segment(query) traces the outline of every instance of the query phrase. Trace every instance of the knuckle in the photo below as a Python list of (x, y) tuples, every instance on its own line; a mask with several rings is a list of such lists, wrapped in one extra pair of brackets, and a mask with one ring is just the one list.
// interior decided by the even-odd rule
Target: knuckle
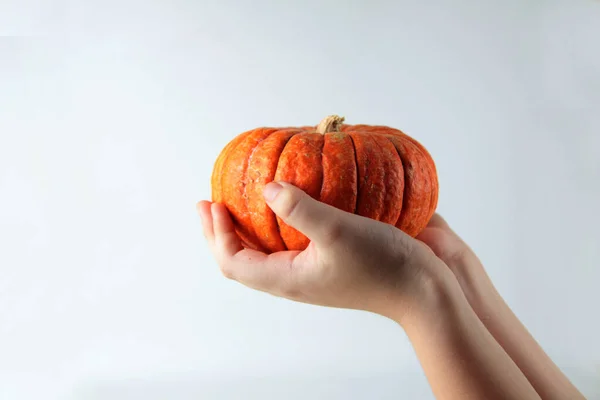
[(402, 261), (403, 262), (407, 262), (415, 256), (415, 247), (414, 243), (408, 235), (396, 227), (389, 224), (388, 228), (389, 232), (388, 238), (388, 244), (389, 248), (394, 250), (394, 257)]
[(457, 265), (464, 264), (466, 260), (467, 260), (469, 256), (470, 250), (467, 246), (458, 246), (447, 253), (448, 254), (441, 258), (449, 265)]

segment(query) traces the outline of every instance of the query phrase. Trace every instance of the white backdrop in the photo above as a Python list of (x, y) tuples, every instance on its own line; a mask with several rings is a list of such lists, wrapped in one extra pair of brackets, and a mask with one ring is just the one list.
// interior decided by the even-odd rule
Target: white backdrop
[(431, 399), (430, 389), (403, 331), (394, 324), (375, 315), (296, 304), (252, 291), (222, 278), (203, 240), (195, 208), (196, 201), (210, 196), (209, 180), (213, 162), (223, 146), (239, 132), (262, 125), (313, 125), (330, 113), (345, 115), (348, 123), (387, 124), (407, 131), (428, 148), (438, 164), (441, 186), (439, 210), (479, 254), (502, 294), (561, 368), (591, 398), (600, 398), (600, 290), (600, 217), (600, 2), (589, 0), (539, 1), (302, 1), (83, 1), (0, 4), (0, 33), (17, 35), (0, 39), (0, 399), (16, 399), (364, 399)]

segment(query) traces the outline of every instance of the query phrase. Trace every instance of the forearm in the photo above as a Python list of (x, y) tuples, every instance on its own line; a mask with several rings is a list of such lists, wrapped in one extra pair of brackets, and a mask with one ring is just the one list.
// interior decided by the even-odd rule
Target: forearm
[(462, 271), (458, 271), (460, 283), (474, 311), (490, 333), (517, 365), (543, 400), (559, 400), (566, 399), (573, 400), (585, 398), (552, 361), (512, 311), (497, 291), (481, 265), (471, 264), (469, 269), (462, 267)]
[(435, 395), (440, 400), (459, 399), (540, 399), (519, 369), (486, 329), (469, 305), (456, 281), (451, 281), (438, 284), (400, 321), (413, 345)]

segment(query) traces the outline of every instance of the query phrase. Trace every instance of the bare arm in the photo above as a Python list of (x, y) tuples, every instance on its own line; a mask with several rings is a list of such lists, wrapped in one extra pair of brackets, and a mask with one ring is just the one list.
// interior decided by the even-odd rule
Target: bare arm
[(268, 253), (244, 248), (227, 209), (219, 203), (200, 202), (198, 206), (207, 240), (224, 275), (249, 287), (293, 300), (324, 306), (365, 310), (391, 318), (403, 327), (411, 341), (437, 398), (444, 400), (487, 399), (513, 399), (517, 400), (540, 399), (520, 370), (483, 325), (469, 304), (457, 280), (450, 270), (428, 247), (390, 225), (342, 211), (315, 200), (290, 184), (272, 183), (265, 188), (265, 197), (270, 208), (287, 224), (306, 235), (311, 242), (305, 250)]
[(520, 369), (543, 400), (576, 400), (585, 398), (556, 365), (544, 351), (509, 307), (494, 286), (478, 258), (458, 236), (452, 231), (441, 217), (435, 216), (427, 230), (419, 237), (431, 247), (434, 251), (450, 268), (456, 277), (470, 305), (484, 326)]
[(398, 322), (403, 326), (414, 348), (428, 379), (436, 398), (441, 400), (458, 399), (516, 399), (523, 400), (540, 398), (520, 370), (487, 330), (469, 305), (453, 276), (452, 279), (444, 279), (421, 300), (418, 307), (414, 308)]

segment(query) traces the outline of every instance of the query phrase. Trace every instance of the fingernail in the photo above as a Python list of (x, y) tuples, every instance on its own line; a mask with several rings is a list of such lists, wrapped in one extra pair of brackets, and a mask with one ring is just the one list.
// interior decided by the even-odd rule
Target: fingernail
[(264, 189), (263, 194), (264, 197), (267, 202), (271, 202), (275, 200), (276, 197), (283, 187), (283, 186), (278, 183), (274, 182), (270, 182), (272, 183), (267, 184)]

